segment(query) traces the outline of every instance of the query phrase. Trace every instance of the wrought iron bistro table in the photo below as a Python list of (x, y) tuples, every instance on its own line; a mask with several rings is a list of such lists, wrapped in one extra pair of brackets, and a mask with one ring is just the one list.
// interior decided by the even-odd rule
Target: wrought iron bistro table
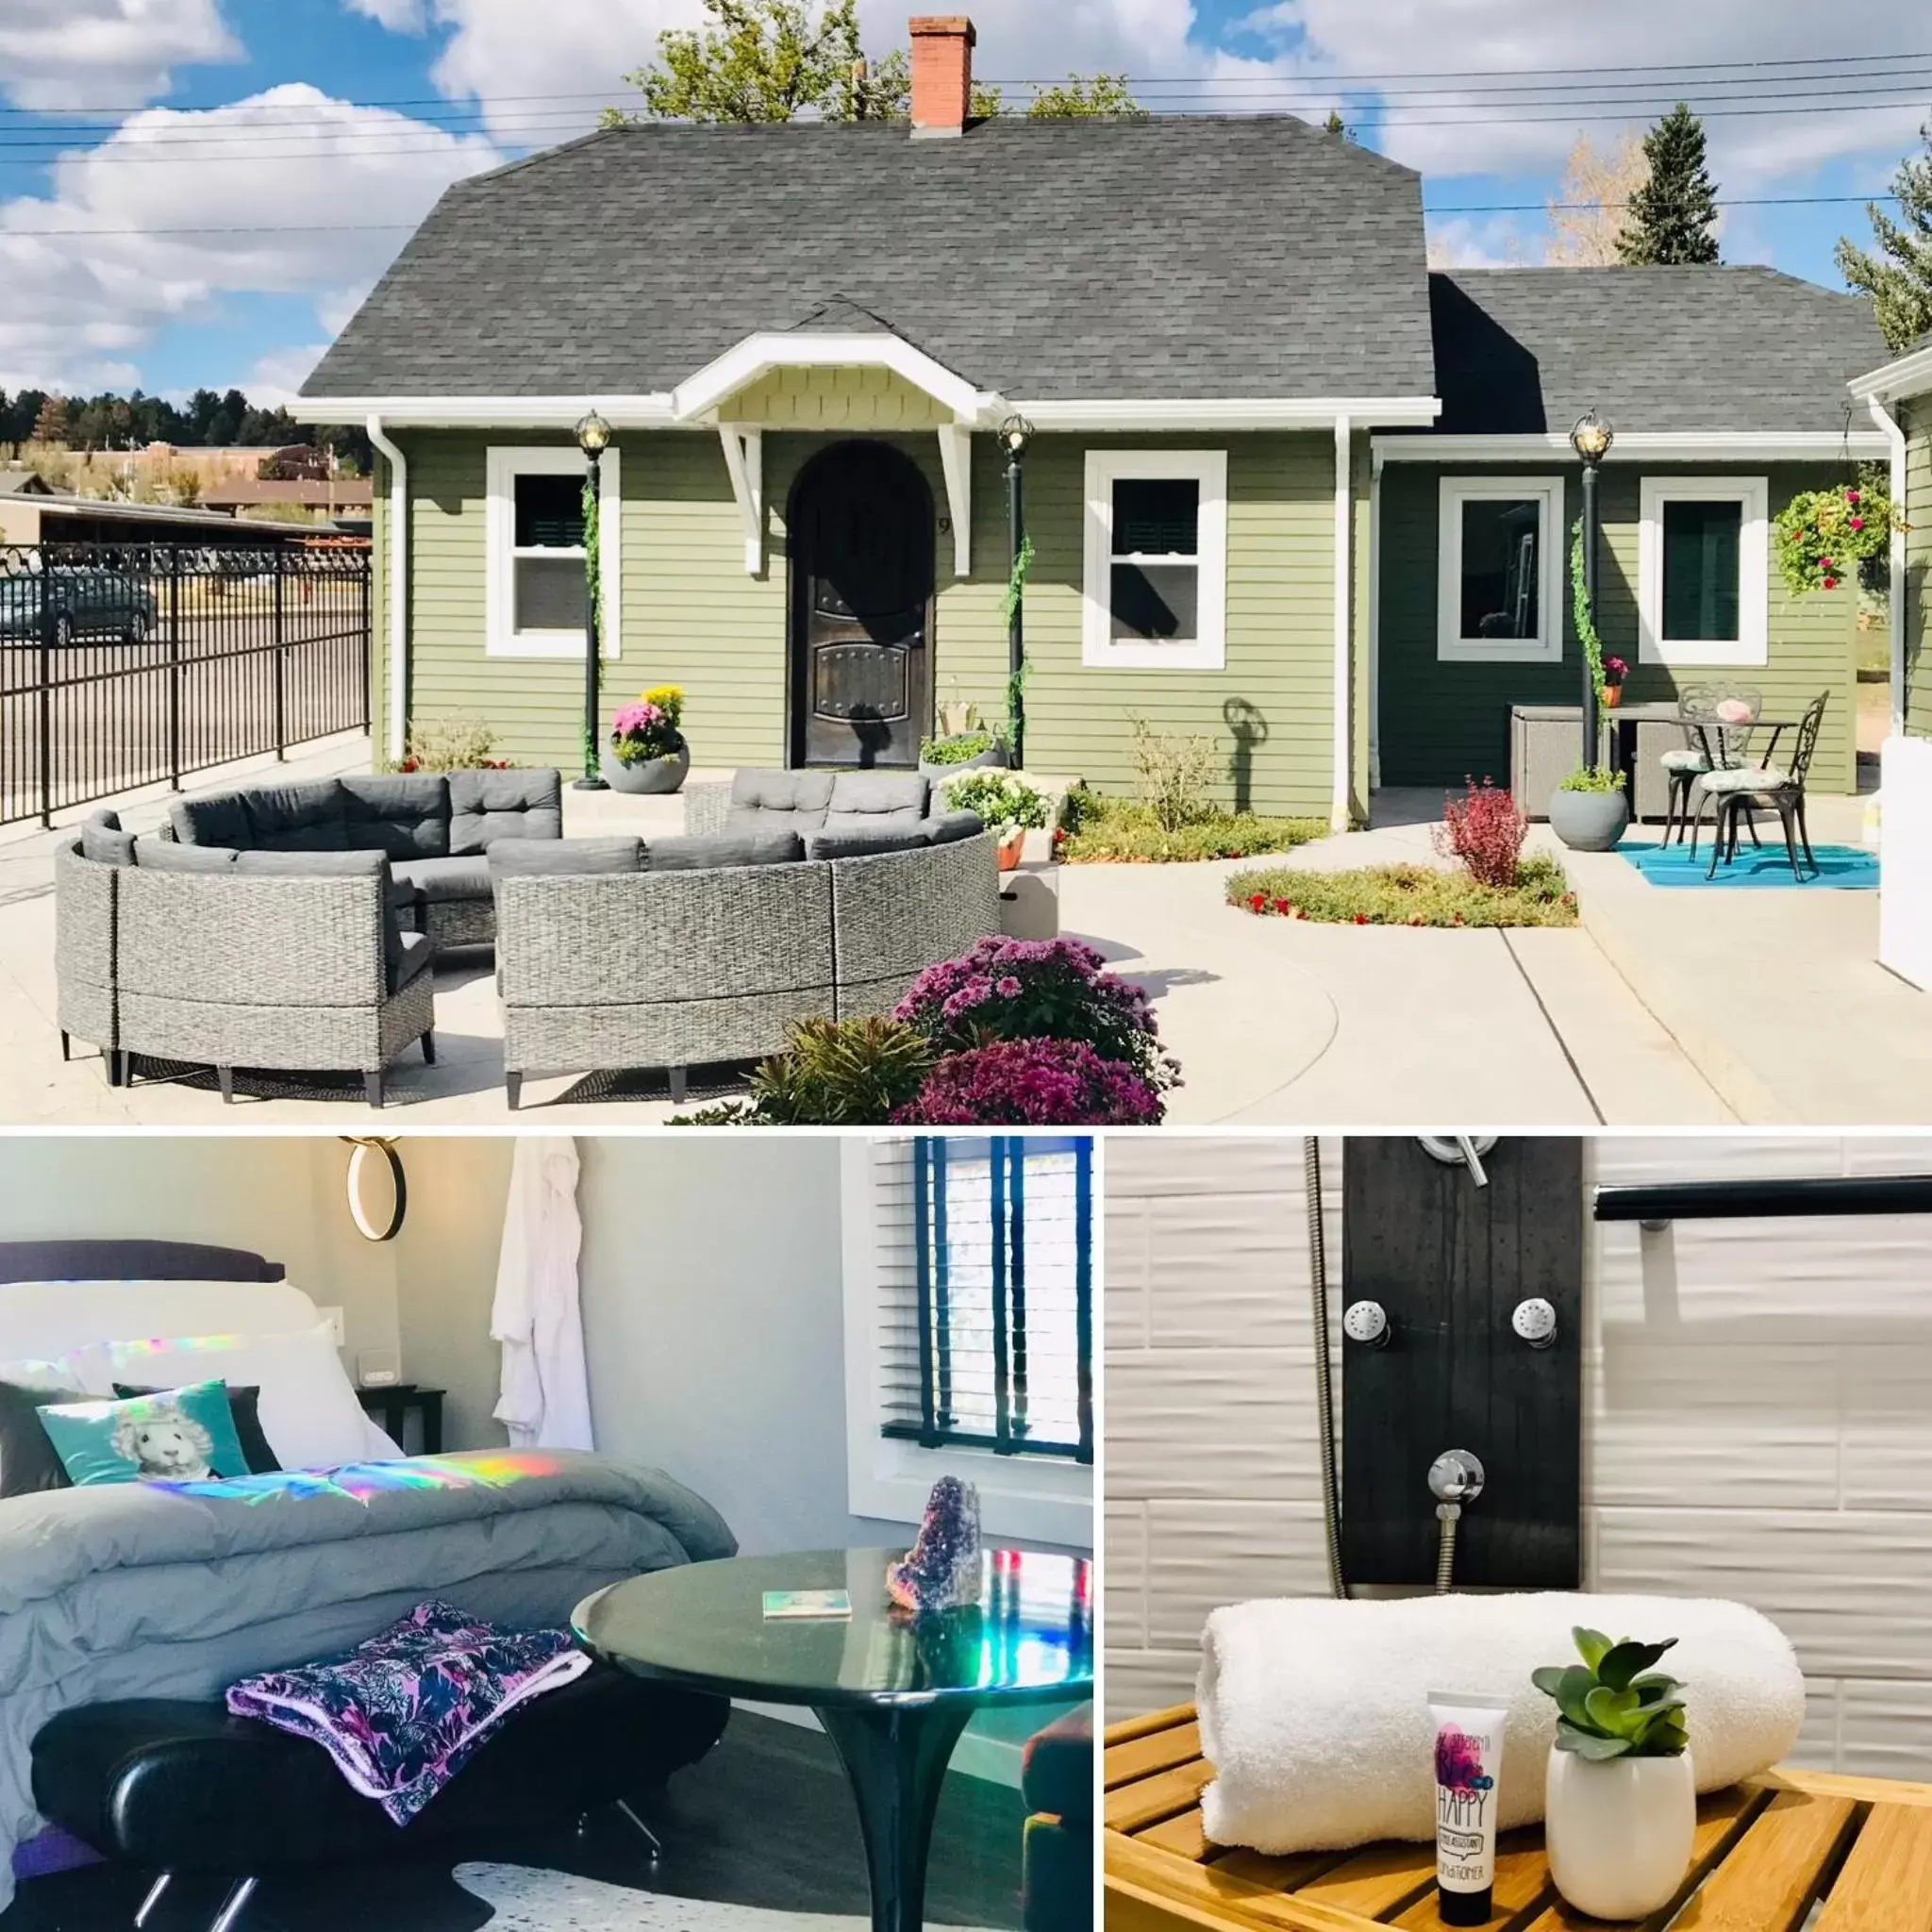
[[(929, 1845), (943, 1775), (960, 1733), (978, 1709), (1081, 1698), (1092, 1685), (1093, 1619), (1091, 1566), (1084, 1559), (1001, 1549), (986, 1552), (979, 1604), (918, 1619), (890, 1604), (885, 1569), (904, 1552), (872, 1549), (732, 1558), (663, 1570), (609, 1587), (576, 1607), (572, 1628), (591, 1653), (640, 1676), (725, 1695), (808, 1706), (815, 1711), (841, 1755), (856, 1797), (868, 1860), (874, 1932), (921, 1932)], [(852, 1614), (835, 1619), (769, 1619), (762, 1614), (765, 1591), (847, 1591)]]

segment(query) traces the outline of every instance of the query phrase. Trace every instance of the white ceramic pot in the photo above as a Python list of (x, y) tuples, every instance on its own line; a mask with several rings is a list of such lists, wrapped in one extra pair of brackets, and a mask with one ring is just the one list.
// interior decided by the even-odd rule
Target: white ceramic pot
[(1633, 1921), (1646, 1917), (1668, 1903), (1681, 1887), (1690, 1867), (1696, 1824), (1696, 1792), (1690, 1756), (1622, 1757), (1600, 1763), (1552, 1747), (1548, 1760), (1545, 1798), (1546, 1850), (1553, 1880), (1564, 1899), (1580, 1912), (1609, 1921)]

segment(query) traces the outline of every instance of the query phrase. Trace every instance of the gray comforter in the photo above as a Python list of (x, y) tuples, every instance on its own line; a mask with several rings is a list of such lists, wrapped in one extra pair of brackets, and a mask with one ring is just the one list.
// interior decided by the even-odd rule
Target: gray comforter
[(213, 1698), (242, 1675), (317, 1658), (355, 1645), (431, 1594), (513, 1627), (560, 1627), (583, 1595), (633, 1574), (733, 1555), (736, 1540), (713, 1508), (667, 1475), (566, 1451), (486, 1452), (355, 1466), (327, 1476), (294, 1474), (192, 1486), (128, 1485), (69, 1490), (0, 1501), (0, 1910), (12, 1898), (12, 1851), (40, 1827), (30, 1790), (29, 1744), (43, 1723), (66, 1707), (137, 1696)]

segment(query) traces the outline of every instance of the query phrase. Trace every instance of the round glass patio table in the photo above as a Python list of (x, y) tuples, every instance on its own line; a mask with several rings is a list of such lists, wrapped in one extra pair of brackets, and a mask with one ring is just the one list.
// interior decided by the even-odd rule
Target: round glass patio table
[[(867, 1549), (732, 1558), (662, 1570), (608, 1588), (580, 1603), (571, 1619), (576, 1639), (592, 1654), (639, 1676), (714, 1693), (810, 1707), (838, 1748), (855, 1793), (868, 1859), (874, 1932), (921, 1932), (932, 1826), (946, 1766), (966, 1723), (982, 1708), (1076, 1699), (1091, 1691), (1093, 1654), (1092, 1571), (1085, 1559), (1005, 1549), (985, 1551), (978, 1603), (918, 1618), (890, 1603), (885, 1571), (904, 1551)], [(842, 1591), (852, 1600), (849, 1618), (772, 1618), (763, 1614), (766, 1591)]]

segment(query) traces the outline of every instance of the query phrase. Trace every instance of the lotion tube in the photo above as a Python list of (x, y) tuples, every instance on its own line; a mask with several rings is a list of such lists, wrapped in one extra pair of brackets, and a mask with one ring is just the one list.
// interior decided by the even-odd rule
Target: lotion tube
[(1492, 1698), (1433, 1691), (1428, 1701), (1435, 1727), (1434, 1769), (1440, 1903), (1443, 1923), (1456, 1926), (1483, 1926), (1491, 1915), (1499, 1787), (1507, 1707)]

